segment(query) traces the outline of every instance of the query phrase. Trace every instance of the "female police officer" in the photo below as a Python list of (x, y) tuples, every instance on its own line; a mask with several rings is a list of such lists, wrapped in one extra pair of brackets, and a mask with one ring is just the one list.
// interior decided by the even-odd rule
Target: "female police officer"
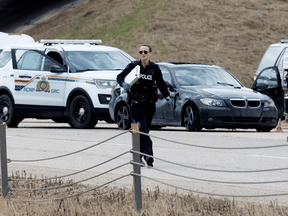
[[(154, 63), (149, 60), (151, 56), (152, 50), (149, 45), (144, 45), (140, 47), (139, 55), (140, 53), (140, 61), (134, 61), (127, 65), (125, 69), (117, 76), (117, 81), (128, 93), (128, 103), (130, 107), (130, 111), (131, 117), (133, 122), (140, 122), (140, 131), (148, 134), (149, 132), (153, 116), (156, 108), (155, 103), (157, 100), (157, 86), (162, 94), (169, 103), (171, 100), (167, 86), (164, 80), (163, 81), (162, 73), (158, 65)], [(140, 152), (153, 156), (152, 141), (149, 136), (144, 135), (140, 134)], [(128, 83), (124, 82), (124, 77), (132, 71), (138, 64), (140, 67), (140, 77), (136, 83), (132, 86)], [(154, 158), (143, 156), (148, 166), (153, 166)]]

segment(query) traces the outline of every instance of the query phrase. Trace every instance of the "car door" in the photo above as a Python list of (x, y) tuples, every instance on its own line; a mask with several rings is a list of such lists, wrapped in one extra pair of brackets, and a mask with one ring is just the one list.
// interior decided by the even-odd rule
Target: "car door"
[[(67, 77), (67, 73), (64, 66), (60, 64), (56, 61), (38, 50), (24, 49), (13, 49), (12, 52), (13, 65), (15, 88), (15, 103), (23, 105), (52, 106), (65, 106), (64, 98), (65, 94), (65, 89), (66, 85), (65, 78)], [(61, 73), (58, 69), (58, 72), (52, 72), (55, 67), (63, 69)]]
[(274, 102), (278, 110), (279, 118), (283, 118), (284, 116), (284, 91), (281, 83), (281, 79), (278, 67), (274, 66), (275, 67), (268, 67), (264, 69), (260, 72), (252, 86), (252, 89), (259, 92), (269, 96)]
[[(159, 123), (162, 124), (169, 125), (169, 123), (171, 123), (175, 121), (174, 119), (175, 93), (174, 91), (170, 91), (170, 96), (172, 100), (172, 102), (168, 103), (159, 90), (159, 88), (157, 92), (158, 94), (158, 100), (156, 104), (156, 110), (152, 123), (155, 124)], [(164, 81), (168, 82), (171, 85), (172, 80), (169, 71), (166, 67), (160, 66), (160, 70), (161, 69)], [(168, 87), (168, 91), (169, 89), (171, 90), (171, 88)]]

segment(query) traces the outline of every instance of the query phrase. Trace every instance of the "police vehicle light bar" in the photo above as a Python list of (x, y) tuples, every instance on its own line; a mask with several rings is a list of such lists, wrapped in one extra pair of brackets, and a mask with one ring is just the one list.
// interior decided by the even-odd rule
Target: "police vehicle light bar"
[(280, 40), (279, 44), (280, 43), (288, 43), (288, 39), (284, 39)]
[(49, 44), (97, 44), (102, 43), (102, 40), (98, 39), (92, 40), (74, 40), (58, 39), (42, 39), (41, 38), (40, 43)]

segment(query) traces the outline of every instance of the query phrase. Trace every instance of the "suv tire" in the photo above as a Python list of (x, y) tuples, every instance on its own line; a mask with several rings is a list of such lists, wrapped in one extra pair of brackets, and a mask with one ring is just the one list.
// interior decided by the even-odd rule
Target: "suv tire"
[(0, 117), (1, 121), (5, 122), (8, 127), (12, 125), (11, 124), (13, 117), (13, 105), (12, 101), (8, 95), (4, 94), (0, 96)]
[(88, 100), (85, 96), (81, 95), (77, 95), (72, 101), (69, 110), (70, 117), (70, 121), (69, 123), (72, 127), (80, 129), (89, 128), (94, 128), (97, 123), (97, 121), (93, 115), (91, 106)]

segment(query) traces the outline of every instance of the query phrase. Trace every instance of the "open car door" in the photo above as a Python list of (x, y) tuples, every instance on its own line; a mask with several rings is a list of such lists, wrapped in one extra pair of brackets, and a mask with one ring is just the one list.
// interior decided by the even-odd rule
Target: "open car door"
[(284, 91), (281, 83), (281, 79), (279, 71), (277, 67), (267, 67), (260, 72), (252, 86), (252, 89), (261, 93), (268, 95), (274, 102), (278, 110), (278, 114), (279, 118), (284, 119)]

